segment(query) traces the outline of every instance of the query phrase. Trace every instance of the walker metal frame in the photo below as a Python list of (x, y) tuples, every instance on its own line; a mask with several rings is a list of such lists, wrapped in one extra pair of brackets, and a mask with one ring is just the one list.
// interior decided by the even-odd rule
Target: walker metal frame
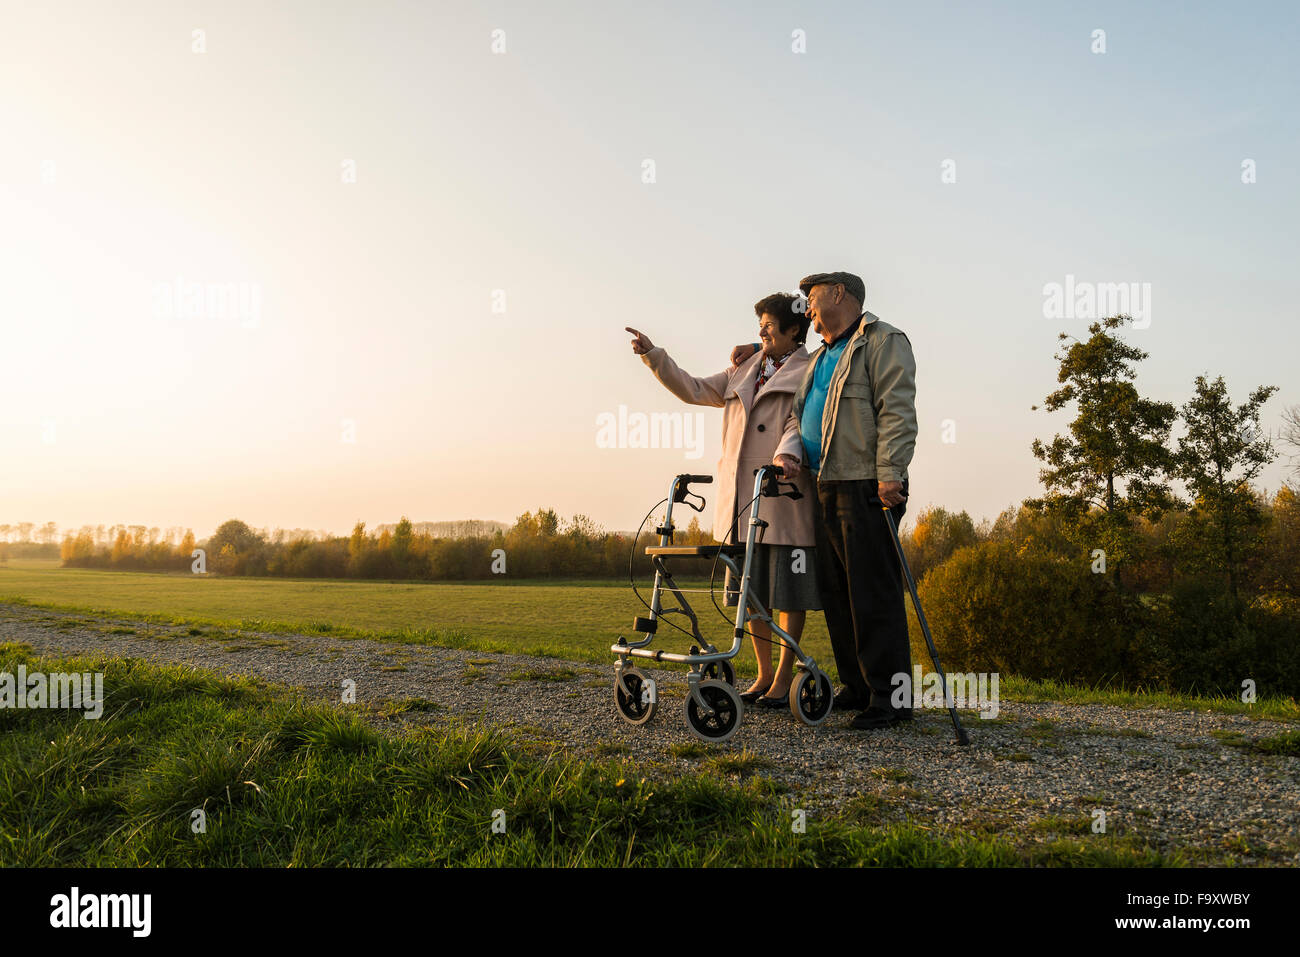
[[(673, 477), (663, 524), (655, 529), (660, 544), (647, 546), (644, 552), (651, 557), (655, 575), (648, 616), (634, 618), (634, 630), (645, 637), (630, 641), (622, 636), (610, 649), (618, 657), (614, 669), (615, 708), (625, 720), (638, 725), (648, 722), (658, 708), (657, 682), (632, 662), (632, 658), (686, 665), (688, 688), (684, 710), (688, 726), (702, 741), (717, 742), (728, 740), (739, 728), (745, 705), (734, 685), (735, 675), (731, 662), (741, 650), (749, 621), (764, 621), (771, 630), (772, 642), (791, 646), (797, 660), (797, 675), (789, 691), (789, 706), (794, 716), (809, 726), (820, 725), (833, 708), (833, 689), (829, 678), (801, 648), (797, 640), (777, 624), (770, 611), (751, 590), (754, 560), (767, 522), (759, 518), (760, 502), (767, 496), (803, 497), (793, 483), (780, 482), (781, 468), (771, 465), (756, 469), (750, 519), (745, 544), (690, 546), (673, 545), (672, 506), (681, 502), (698, 512), (703, 510), (705, 499), (689, 489), (690, 484), (712, 484), (713, 476), (684, 474)], [(696, 614), (685, 597), (685, 593), (713, 593), (714, 589), (681, 589), (668, 569), (668, 558), (710, 558), (724, 566), (739, 582), (732, 646), (721, 651), (703, 637)], [(660, 622), (678, 614), (689, 620), (689, 634), (696, 642), (686, 654), (650, 649)], [(662, 606), (666, 592), (677, 602), (675, 607)]]

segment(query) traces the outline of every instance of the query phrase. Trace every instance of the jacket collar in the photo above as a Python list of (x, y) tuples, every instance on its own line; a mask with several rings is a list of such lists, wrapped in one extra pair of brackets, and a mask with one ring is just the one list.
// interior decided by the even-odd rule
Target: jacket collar
[[(802, 377), (804, 369), (810, 358), (806, 346), (798, 343), (793, 351), (785, 360), (781, 366), (765, 384), (763, 390), (763, 394), (773, 391), (794, 391)], [(758, 366), (750, 380), (756, 384), (758, 374), (761, 372), (761, 358)]]
[[(823, 347), (827, 347), (832, 346), (841, 341), (851, 337), (862, 331), (869, 322), (867, 317), (872, 315), (864, 310), (856, 322), (851, 323), (830, 341), (823, 340)], [(875, 316), (871, 316), (873, 321)]]
[[(857, 347), (854, 341), (864, 341), (870, 326), (879, 321), (879, 317), (865, 310), (858, 323), (852, 324), (838, 336), (833, 341), (852, 335), (852, 339), (847, 350), (850, 359), (853, 352)], [(795, 397), (796, 407), (801, 410), (803, 400), (809, 389), (815, 365), (812, 360), (819, 358), (829, 345), (824, 341), (813, 354), (803, 372)], [(841, 355), (841, 361), (845, 361), (845, 357)]]
[[(798, 345), (794, 351), (771, 378), (764, 385), (762, 395), (777, 392), (785, 392), (794, 393), (802, 380), (810, 359), (809, 354), (805, 345)], [(763, 363), (763, 354), (761, 350), (739, 367), (734, 377), (731, 392), (738, 396), (747, 410), (751, 408), (755, 400), (755, 385)]]

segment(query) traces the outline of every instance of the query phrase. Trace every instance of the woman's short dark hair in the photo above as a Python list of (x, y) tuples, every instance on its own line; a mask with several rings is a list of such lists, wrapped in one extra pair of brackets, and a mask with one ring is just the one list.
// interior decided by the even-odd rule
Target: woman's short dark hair
[[(802, 345), (805, 341), (809, 323), (803, 305), (803, 298), (784, 293), (774, 293), (765, 297), (755, 304), (755, 313), (760, 318), (765, 314), (770, 314), (776, 319), (778, 326), (783, 333), (796, 329), (795, 342)], [(796, 304), (800, 305), (800, 309), (795, 308)]]

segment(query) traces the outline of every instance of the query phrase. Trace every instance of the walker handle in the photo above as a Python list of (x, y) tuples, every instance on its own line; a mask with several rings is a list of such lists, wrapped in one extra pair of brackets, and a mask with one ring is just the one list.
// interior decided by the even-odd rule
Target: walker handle
[[(784, 471), (780, 466), (772, 465), (761, 467), (767, 470), (763, 480), (762, 495), (770, 497), (789, 497), (795, 500), (800, 500), (803, 496), (795, 482), (783, 482), (778, 479), (784, 476)], [(786, 492), (779, 491), (784, 486), (790, 490)], [(760, 469), (754, 469), (756, 475)]]
[[(681, 474), (677, 476), (674, 483), (673, 501), (684, 503), (698, 512), (702, 512), (705, 505), (705, 499), (700, 495), (689, 490), (690, 483), (711, 484), (714, 480), (713, 476), (707, 475)], [(688, 500), (688, 496), (699, 500), (699, 506)]]

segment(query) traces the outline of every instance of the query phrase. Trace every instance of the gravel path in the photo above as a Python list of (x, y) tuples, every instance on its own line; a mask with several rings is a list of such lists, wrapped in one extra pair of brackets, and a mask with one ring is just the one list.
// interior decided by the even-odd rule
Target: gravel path
[[(775, 780), (810, 815), (829, 809), (860, 811), (866, 820), (907, 820), (926, 827), (999, 833), (1016, 841), (1036, 841), (1067, 834), (1090, 836), (1094, 810), (1104, 810), (1108, 835), (1121, 834), (1164, 850), (1194, 848), (1249, 864), (1300, 865), (1300, 757), (1252, 752), (1248, 742), (1300, 729), (1300, 723), (1251, 720), (1248, 716), (1089, 704), (1003, 702), (996, 721), (964, 716), (973, 744), (957, 747), (946, 712), (918, 712), (912, 724), (877, 732), (855, 732), (838, 712), (817, 729), (804, 728), (785, 710), (749, 709), (730, 743), (698, 746), (683, 717), (685, 669), (653, 669), (659, 685), (659, 713), (644, 727), (629, 726), (613, 710), (611, 666), (397, 643), (164, 625), (0, 604), (0, 641), (26, 642), (38, 653), (109, 654), (260, 678), (305, 689), (312, 697), (338, 702), (344, 679), (356, 681), (357, 703), (380, 722), (464, 720), (512, 727), (516, 734), (592, 756), (629, 758), (644, 775), (670, 775), (701, 768), (737, 779), (756, 774)], [(419, 698), (419, 706), (391, 719), (383, 702)]]

